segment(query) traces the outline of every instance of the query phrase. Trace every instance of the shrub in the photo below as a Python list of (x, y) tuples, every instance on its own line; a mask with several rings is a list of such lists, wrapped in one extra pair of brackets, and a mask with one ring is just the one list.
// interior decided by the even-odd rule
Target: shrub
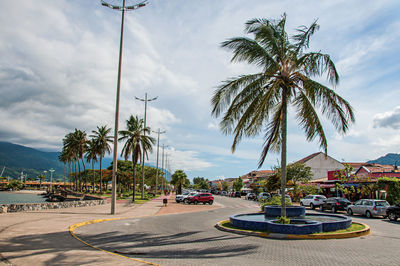
[[(267, 206), (281, 206), (281, 197), (279, 196), (274, 196), (270, 199), (263, 199), (259, 201), (259, 203), (261, 207), (261, 211), (264, 211), (264, 207)], [(291, 206), (292, 204), (288, 199), (284, 199), (286, 200), (286, 206)]]
[(277, 218), (275, 222), (275, 223), (284, 224), (290, 224), (290, 218), (288, 218), (285, 216), (281, 216)]

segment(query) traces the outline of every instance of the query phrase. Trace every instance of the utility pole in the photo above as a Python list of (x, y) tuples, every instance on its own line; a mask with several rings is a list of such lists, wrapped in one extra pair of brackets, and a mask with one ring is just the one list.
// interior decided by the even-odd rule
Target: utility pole
[[(137, 100), (143, 101), (145, 104), (144, 119), (144, 123), (143, 134), (145, 137), (146, 133), (146, 118), (147, 106), (147, 102), (153, 101), (157, 99), (158, 97), (158, 96), (151, 99), (148, 99), (147, 97), (147, 93), (145, 93), (145, 98), (143, 99), (136, 97), (134, 98)], [(142, 149), (142, 183), (141, 194), (141, 198), (144, 199), (144, 168), (145, 154), (145, 150), (143, 146)]]
[(158, 181), (159, 165), (159, 142), (160, 134), (163, 134), (167, 132), (165, 131), (161, 131), (159, 128), (158, 131), (153, 131), (153, 133), (157, 133), (158, 134), (157, 141), (157, 152), (156, 169), (157, 169), (156, 172), (156, 190), (155, 192), (157, 196), (158, 186)]
[(101, 3), (104, 6), (110, 8), (114, 10), (122, 11), (121, 23), (120, 44), (119, 54), (118, 75), (117, 83), (116, 104), (115, 118), (114, 137), (113, 162), (112, 177), (112, 189), (111, 210), (111, 214), (115, 214), (116, 210), (116, 182), (117, 164), (118, 142), (119, 109), (120, 95), (121, 71), (122, 57), (123, 39), (124, 23), (124, 19), (125, 11), (135, 10), (141, 7), (143, 7), (147, 4), (147, 0), (144, 1), (137, 4), (133, 5), (126, 6), (125, 4), (126, 0), (123, 0), (122, 6), (113, 5), (106, 2), (102, 0)]
[[(164, 143), (162, 146), (162, 173), (164, 173), (164, 149), (169, 146), (165, 145)], [(162, 186), (161, 195), (164, 190), (164, 178), (162, 178)]]
[(52, 180), (52, 175), (55, 170), (51, 168), (50, 170), (49, 168), (50, 175), (51, 173), (50, 182), (50, 191), (52, 192), (53, 191)]

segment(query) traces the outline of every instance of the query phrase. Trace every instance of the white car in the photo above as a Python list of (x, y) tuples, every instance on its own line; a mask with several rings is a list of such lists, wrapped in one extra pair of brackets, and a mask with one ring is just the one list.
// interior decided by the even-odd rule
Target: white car
[(196, 192), (184, 192), (183, 194), (179, 195), (177, 195), (175, 199), (177, 203), (184, 202), (184, 201), (188, 196), (192, 196), (198, 193)]
[(320, 206), (323, 204), (324, 200), (328, 199), (325, 196), (321, 195), (309, 195), (300, 200), (300, 205), (303, 206), (308, 206), (312, 209), (315, 209), (315, 207)]

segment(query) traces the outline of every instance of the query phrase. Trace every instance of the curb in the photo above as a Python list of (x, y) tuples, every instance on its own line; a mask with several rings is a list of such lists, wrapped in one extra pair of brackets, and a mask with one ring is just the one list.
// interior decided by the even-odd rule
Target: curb
[(359, 237), (367, 235), (370, 233), (370, 227), (366, 224), (358, 222), (353, 222), (353, 224), (360, 224), (365, 226), (365, 228), (361, 230), (347, 233), (325, 234), (321, 235), (317, 234), (307, 235), (283, 234), (275, 233), (267, 233), (259, 232), (248, 230), (237, 229), (233, 229), (222, 226), (222, 224), (230, 220), (224, 220), (219, 222), (214, 226), (219, 230), (239, 234), (243, 235), (254, 236), (265, 238), (280, 239), (296, 239), (300, 240), (311, 239), (341, 239)]
[(74, 230), (80, 227), (92, 224), (109, 221), (117, 220), (130, 219), (128, 218), (110, 218), (108, 219), (102, 219), (92, 220), (84, 222), (74, 224), (70, 226), (69, 227), (69, 231), (72, 236), (73, 237), (79, 241), (92, 248), (114, 255), (139, 262), (150, 265), (160, 266), (161, 265), (157, 264), (142, 260), (126, 256), (113, 252), (105, 250), (90, 244), (81, 239), (77, 236), (74, 234)]

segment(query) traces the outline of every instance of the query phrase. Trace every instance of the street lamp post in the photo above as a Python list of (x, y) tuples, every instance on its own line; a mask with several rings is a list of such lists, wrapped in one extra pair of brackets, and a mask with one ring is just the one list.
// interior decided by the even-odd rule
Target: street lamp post
[[(169, 146), (164, 144), (162, 146), (162, 168), (161, 166), (162, 170), (162, 173), (164, 173), (164, 149)], [(161, 193), (161, 195), (164, 190), (164, 180), (162, 177), (162, 182)], [(165, 176), (166, 178), (166, 173)]]
[(46, 180), (47, 175), (47, 171), (46, 170), (42, 171), (44, 172), (44, 178), (45, 176), (44, 180)]
[(159, 128), (158, 131), (153, 131), (153, 133), (157, 133), (158, 134), (157, 143), (157, 152), (156, 169), (157, 169), (156, 172), (156, 190), (155, 192), (157, 196), (158, 188), (158, 181), (159, 165), (159, 142), (160, 134), (163, 134), (167, 132), (165, 131), (161, 131)]
[[(137, 100), (143, 101), (145, 104), (144, 121), (144, 126), (143, 133), (145, 137), (146, 129), (146, 120), (147, 106), (147, 102), (153, 101), (157, 99), (158, 97), (158, 96), (151, 99), (148, 99), (147, 97), (147, 93), (145, 93), (145, 98), (143, 99), (136, 97), (134, 98)], [(142, 181), (141, 196), (142, 200), (144, 197), (144, 168), (145, 154), (145, 150), (143, 146), (142, 149)]]
[(134, 5), (126, 6), (125, 4), (126, 0), (123, 0), (123, 5), (119, 6), (110, 4), (102, 0), (101, 3), (102, 5), (115, 10), (122, 11), (121, 25), (120, 44), (119, 54), (118, 75), (117, 85), (116, 102), (115, 120), (114, 137), (113, 162), (112, 177), (112, 191), (111, 210), (111, 214), (115, 214), (116, 210), (115, 211), (116, 205), (116, 182), (117, 164), (118, 142), (118, 125), (119, 113), (120, 91), (121, 70), (122, 56), (123, 39), (124, 19), (125, 11), (134, 10), (143, 7), (147, 4), (147, 0)]
[(51, 173), (50, 180), (50, 191), (52, 192), (53, 191), (52, 180), (52, 175), (55, 170), (51, 168), (50, 170), (49, 168), (50, 175)]

